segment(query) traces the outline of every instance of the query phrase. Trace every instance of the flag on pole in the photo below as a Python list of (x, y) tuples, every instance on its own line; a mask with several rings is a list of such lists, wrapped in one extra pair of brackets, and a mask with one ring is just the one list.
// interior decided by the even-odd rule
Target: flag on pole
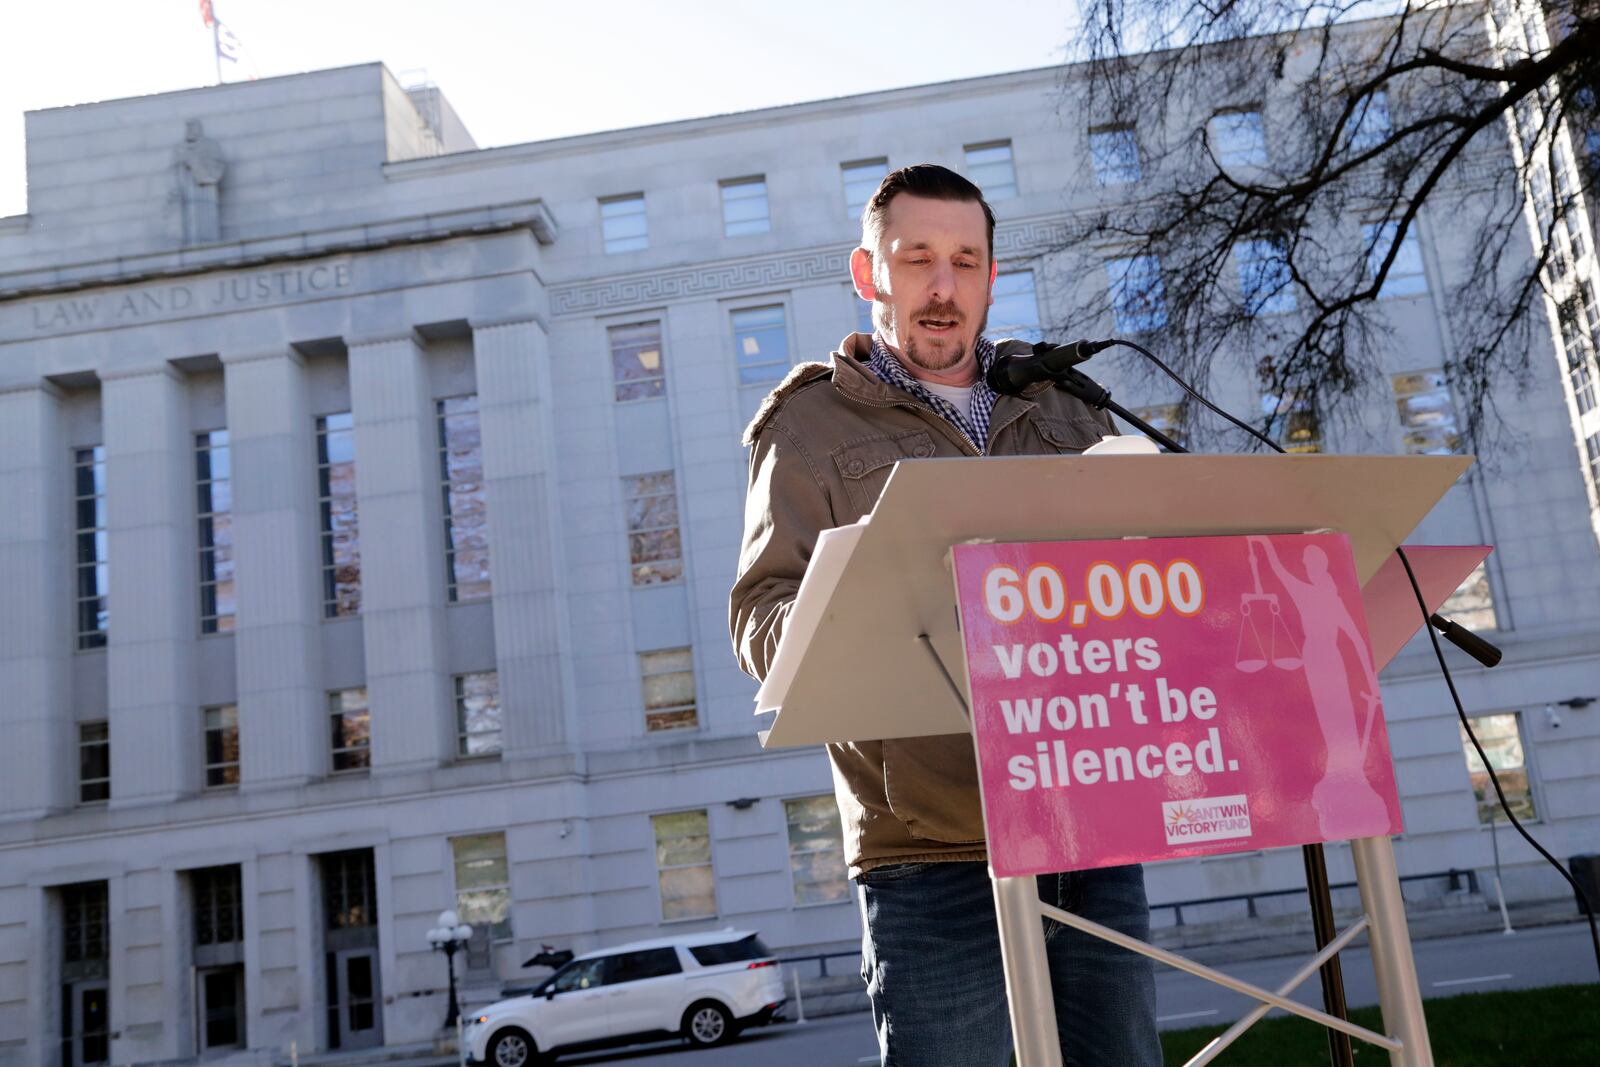
[(219, 22), (217, 26), (216, 49), (219, 58), (231, 63), (238, 63), (243, 59), (244, 55), (243, 45), (232, 31), (225, 25)]
[(240, 39), (217, 16), (213, 0), (199, 0), (199, 8), (204, 26), (212, 31), (218, 84), (222, 82), (222, 63), (226, 62), (246, 71), (248, 79), (256, 79), (254, 67)]

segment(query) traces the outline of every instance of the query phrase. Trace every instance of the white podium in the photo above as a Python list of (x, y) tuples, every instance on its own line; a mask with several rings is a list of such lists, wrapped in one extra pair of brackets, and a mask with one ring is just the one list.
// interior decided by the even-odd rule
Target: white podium
[[(972, 724), (949, 549), (957, 544), (1338, 531), (1349, 536), (1368, 614), (1379, 614), (1371, 639), (1379, 670), (1427, 620), (1393, 552), (1472, 462), (1468, 457), (1109, 455), (913, 460), (898, 464), (871, 515), (856, 526), (825, 532), (819, 541), (757, 703), (757, 713), (777, 712), (761, 743), (769, 748), (969, 732)], [(1261, 1004), (1190, 1061), (1190, 1067), (1209, 1062), (1274, 1006), (1388, 1050), (1395, 1067), (1431, 1067), (1432, 1061), (1390, 838), (1359, 839), (1351, 843), (1365, 914), (1275, 990), (1267, 990), (1041, 903), (1032, 878), (994, 878), (1004, 971), (1020, 1067), (1059, 1067), (1060, 1059), (1040, 918), (1045, 916), (1245, 994)], [(1369, 932), (1386, 1034), (1378, 1034), (1289, 999), (1288, 995), (1362, 932)], [(1486, 553), (1483, 547), (1415, 549), (1412, 559), (1429, 613), (1442, 604)]]

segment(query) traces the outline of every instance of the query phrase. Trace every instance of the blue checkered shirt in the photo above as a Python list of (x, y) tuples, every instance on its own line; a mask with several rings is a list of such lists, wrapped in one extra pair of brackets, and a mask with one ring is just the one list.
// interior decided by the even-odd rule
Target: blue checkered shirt
[(985, 376), (996, 356), (995, 346), (986, 338), (979, 337), (974, 348), (981, 368), (979, 377), (972, 387), (970, 409), (964, 412), (942, 397), (929, 391), (905, 370), (903, 366), (874, 333), (869, 367), (881, 381), (908, 392), (956, 427), (982, 454), (986, 454), (991, 415), (997, 396), (987, 385)]

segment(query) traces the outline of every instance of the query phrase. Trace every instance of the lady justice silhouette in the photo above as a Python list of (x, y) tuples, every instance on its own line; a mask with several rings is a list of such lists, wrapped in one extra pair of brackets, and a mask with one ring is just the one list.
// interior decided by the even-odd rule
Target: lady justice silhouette
[[(1389, 822), (1386, 800), (1372, 787), (1364, 768), (1373, 729), (1382, 713), (1375, 668), (1362, 628), (1341, 598), (1329, 570), (1327, 553), (1314, 543), (1302, 552), (1303, 578), (1289, 572), (1267, 537), (1247, 537), (1250, 565), (1256, 591), (1241, 598), (1242, 625), (1235, 666), (1243, 673), (1255, 673), (1270, 665), (1279, 670), (1303, 672), (1326, 751), (1324, 775), (1313, 787), (1310, 798), (1324, 834), (1330, 836), (1337, 808), (1339, 823), (1384, 826)], [(1298, 614), (1303, 643), (1295, 649), (1277, 595), (1263, 590), (1257, 548)], [(1344, 658), (1346, 649), (1356, 657), (1356, 669)]]

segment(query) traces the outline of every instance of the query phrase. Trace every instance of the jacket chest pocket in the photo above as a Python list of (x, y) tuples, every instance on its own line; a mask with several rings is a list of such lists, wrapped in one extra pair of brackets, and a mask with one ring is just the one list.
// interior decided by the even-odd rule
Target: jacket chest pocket
[(1042, 451), (1069, 454), (1081, 453), (1112, 432), (1103, 424), (1093, 418), (1085, 417), (1064, 418), (1052, 416), (1039, 416), (1031, 421), (1042, 442)]
[(882, 490), (895, 463), (903, 459), (933, 457), (936, 448), (931, 432), (913, 429), (899, 434), (846, 442), (834, 448), (832, 455), (837, 470), (845, 486), (848, 499), (858, 516), (871, 510)]

